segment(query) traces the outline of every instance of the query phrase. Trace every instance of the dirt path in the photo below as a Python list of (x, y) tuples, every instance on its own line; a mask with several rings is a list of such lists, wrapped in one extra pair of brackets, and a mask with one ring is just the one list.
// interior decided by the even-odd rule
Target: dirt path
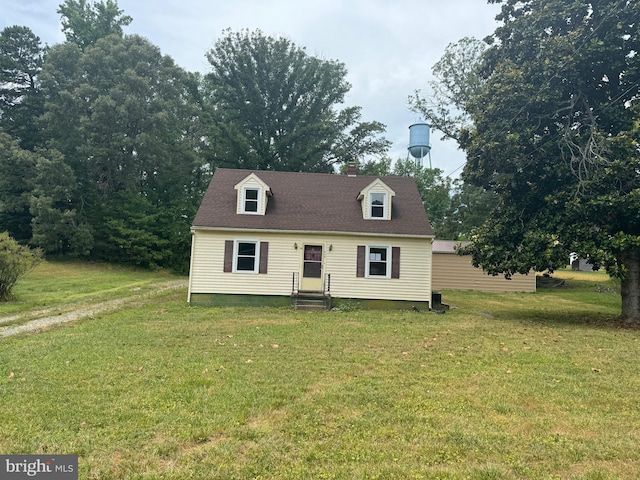
[[(49, 326), (68, 322), (84, 318), (90, 317), (103, 312), (116, 309), (124, 305), (152, 297), (159, 293), (169, 290), (183, 288), (187, 286), (187, 280), (180, 280), (155, 284), (156, 288), (152, 291), (124, 297), (112, 300), (86, 305), (74, 310), (60, 314), (51, 315), (52, 310), (43, 310), (39, 313), (44, 316), (27, 321), (23, 324), (0, 327), (0, 338), (26, 332), (32, 332)], [(19, 319), (20, 315), (13, 315), (15, 316), (3, 318), (0, 323), (5, 323)]]

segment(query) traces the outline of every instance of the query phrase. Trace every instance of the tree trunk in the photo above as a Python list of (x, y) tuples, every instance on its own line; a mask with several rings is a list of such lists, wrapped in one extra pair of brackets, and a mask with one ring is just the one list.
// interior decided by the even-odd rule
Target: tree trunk
[(640, 249), (631, 249), (621, 252), (618, 259), (626, 267), (627, 272), (621, 283), (621, 297), (622, 301), (621, 316), (621, 320), (625, 323), (640, 323)]

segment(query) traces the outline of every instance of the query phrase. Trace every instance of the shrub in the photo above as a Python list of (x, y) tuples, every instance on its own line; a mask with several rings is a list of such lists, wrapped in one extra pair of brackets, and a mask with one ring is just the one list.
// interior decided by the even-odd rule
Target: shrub
[(26, 246), (21, 245), (6, 232), (0, 233), (0, 302), (8, 301), (10, 299), (11, 291), (19, 279), (38, 264), (42, 258), (42, 254), (40, 250), (33, 250)]

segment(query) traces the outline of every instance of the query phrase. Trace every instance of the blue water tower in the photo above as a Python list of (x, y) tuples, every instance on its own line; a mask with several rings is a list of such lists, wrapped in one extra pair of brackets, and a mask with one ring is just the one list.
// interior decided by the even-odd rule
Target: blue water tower
[(422, 163), (425, 156), (429, 155), (430, 165), (429, 167), (431, 168), (430, 152), (431, 148), (430, 143), (430, 128), (428, 124), (421, 122), (409, 125), (410, 136), (408, 151), (422, 167)]

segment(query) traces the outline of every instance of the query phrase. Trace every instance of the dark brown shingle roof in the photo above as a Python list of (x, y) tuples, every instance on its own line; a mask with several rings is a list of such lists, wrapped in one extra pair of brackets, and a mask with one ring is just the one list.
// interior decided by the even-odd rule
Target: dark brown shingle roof
[[(384, 177), (366, 176), (351, 177), (344, 175), (229, 169), (217, 168), (194, 220), (192, 227), (283, 230), (288, 231), (346, 232), (431, 236), (433, 232), (414, 180), (409, 177), (388, 176)], [(236, 213), (236, 191), (234, 186), (252, 173), (255, 174), (272, 189), (273, 195), (268, 200), (266, 215), (245, 215)], [(363, 220), (361, 204), (357, 199), (358, 194), (376, 179), (380, 179), (397, 193), (392, 201), (392, 220)]]

